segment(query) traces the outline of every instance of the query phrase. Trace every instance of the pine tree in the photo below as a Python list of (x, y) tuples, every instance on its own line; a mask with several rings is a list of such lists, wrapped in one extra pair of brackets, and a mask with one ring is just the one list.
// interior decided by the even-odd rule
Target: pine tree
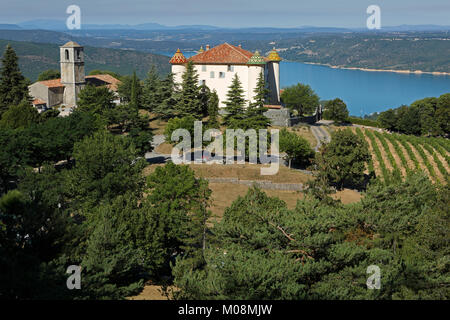
[(157, 103), (153, 111), (155, 113), (162, 118), (170, 118), (176, 115), (176, 107), (177, 101), (175, 97), (175, 89), (176, 85), (175, 85), (172, 73), (169, 73), (165, 79), (161, 80), (160, 86), (157, 90), (155, 95), (155, 99)]
[(208, 114), (208, 106), (211, 93), (209, 88), (205, 85), (204, 84), (200, 86), (199, 91), (199, 100), (202, 117), (206, 117)]
[(147, 75), (147, 77), (144, 83), (143, 90), (142, 98), (143, 106), (147, 111), (152, 111), (162, 102), (158, 100), (157, 94), (161, 85), (161, 81), (159, 77), (155, 66), (153, 64)]
[(258, 78), (257, 85), (254, 90), (255, 95), (254, 98), (254, 102), (249, 104), (249, 106), (246, 111), (245, 115), (247, 127), (257, 130), (258, 129), (266, 129), (270, 124), (270, 120), (263, 114), (268, 110), (264, 105), (266, 101), (269, 91), (266, 87), (263, 73), (260, 73), (260, 75)]
[(2, 66), (0, 70), (0, 116), (8, 108), (12, 105), (19, 105), (21, 101), (25, 99), (29, 100), (30, 98), (28, 94), (28, 83), (21, 73), (18, 64), (18, 58), (12, 47), (8, 45), (4, 53), (1, 63)]
[(210, 95), (208, 103), (208, 117), (209, 115), (208, 125), (209, 127), (218, 129), (220, 125), (218, 118), (219, 104), (219, 98), (215, 89)]
[(202, 113), (199, 97), (198, 75), (192, 62), (189, 62), (184, 73), (182, 77), (183, 80), (181, 85), (182, 87), (179, 93), (179, 97), (178, 102), (176, 109), (179, 114), (183, 116), (192, 115), (198, 119), (201, 119)]
[(224, 102), (226, 106), (225, 108), (226, 114), (224, 117), (224, 124), (228, 126), (236, 125), (237, 121), (244, 119), (244, 105), (245, 103), (244, 92), (237, 74), (236, 73), (229, 88), (227, 95), (227, 101)]
[(135, 108), (138, 108), (139, 106), (139, 94), (141, 93), (141, 89), (138, 78), (137, 78), (135, 70), (133, 73), (131, 85), (131, 90), (130, 105)]

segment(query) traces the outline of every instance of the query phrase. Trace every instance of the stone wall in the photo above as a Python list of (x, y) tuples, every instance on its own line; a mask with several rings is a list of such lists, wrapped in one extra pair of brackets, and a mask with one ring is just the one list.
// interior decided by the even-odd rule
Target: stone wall
[(241, 180), (237, 178), (206, 178), (209, 182), (239, 184), (250, 186), (257, 185), (259, 188), (273, 190), (299, 191), (305, 190), (303, 184), (299, 183), (274, 183), (268, 180)]

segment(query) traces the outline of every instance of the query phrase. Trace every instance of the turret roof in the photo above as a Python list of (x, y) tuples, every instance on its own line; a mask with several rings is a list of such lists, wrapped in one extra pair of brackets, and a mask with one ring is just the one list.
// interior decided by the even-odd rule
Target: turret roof
[(275, 48), (274, 47), (272, 51), (271, 51), (267, 57), (268, 60), (271, 61), (280, 61), (282, 60), (279, 55)]
[(169, 63), (174, 64), (184, 64), (188, 62), (188, 61), (183, 54), (180, 49), (177, 49), (176, 53), (174, 55), (170, 60)]
[(248, 60), (247, 64), (254, 65), (262, 65), (266, 63), (266, 62), (262, 56), (260, 54), (258, 50), (256, 50), (253, 56)]

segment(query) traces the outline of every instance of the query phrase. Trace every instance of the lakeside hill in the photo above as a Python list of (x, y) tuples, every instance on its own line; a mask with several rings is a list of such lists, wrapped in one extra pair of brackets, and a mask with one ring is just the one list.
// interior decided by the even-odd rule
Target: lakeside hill
[[(160, 75), (167, 74), (170, 70), (169, 58), (165, 56), (129, 50), (125, 50), (85, 46), (85, 64), (86, 74), (95, 69), (105, 70), (109, 70), (123, 75), (132, 74), (134, 70), (141, 79), (145, 77), (152, 64), (155, 65)], [(22, 73), (33, 82), (37, 80), (38, 75), (43, 71), (50, 69), (60, 69), (59, 45), (55, 44), (5, 40), (0, 40), (0, 52), (3, 53), (8, 43), (13, 47), (19, 57), (19, 63)], [(83, 41), (79, 43), (83, 46)]]
[(450, 35), (448, 31), (413, 31), (341, 32), (301, 32), (295, 29), (289, 31), (269, 29), (256, 31), (228, 30), (168, 30), (149, 31), (145, 30), (79, 30), (67, 32), (60, 32), (45, 30), (0, 30), (0, 39), (41, 43), (52, 43), (60, 45), (72, 40), (86, 46), (119, 49), (134, 50), (147, 53), (166, 52), (175, 52), (178, 47), (183, 51), (194, 51), (207, 44), (213, 46), (226, 42), (233, 44), (241, 44), (247, 50), (266, 53), (276, 47), (283, 59), (298, 62), (316, 63), (342, 67), (370, 69), (395, 70), (405, 70), (429, 72), (445, 72), (450, 73)]

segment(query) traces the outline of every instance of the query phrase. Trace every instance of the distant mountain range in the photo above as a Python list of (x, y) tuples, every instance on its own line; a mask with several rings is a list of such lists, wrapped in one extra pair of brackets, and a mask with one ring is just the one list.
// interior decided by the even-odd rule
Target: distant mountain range
[[(157, 23), (145, 23), (136, 25), (122, 24), (82, 24), (82, 30), (145, 30), (149, 31), (154, 30), (193, 30), (210, 31), (231, 30), (235, 31), (239, 30), (243, 32), (300, 32), (341, 32), (356, 31), (360, 32), (369, 30), (362, 28), (319, 27), (313, 26), (302, 26), (290, 28), (257, 27), (233, 28), (229, 28), (206, 25), (190, 25), (168, 26)], [(0, 24), (0, 29), (15, 30), (21, 29), (28, 30), (38, 30), (69, 31), (64, 20), (37, 19), (14, 24)], [(399, 26), (390, 26), (382, 27), (381, 31), (450, 31), (450, 26), (430, 25), (401, 25)]]

